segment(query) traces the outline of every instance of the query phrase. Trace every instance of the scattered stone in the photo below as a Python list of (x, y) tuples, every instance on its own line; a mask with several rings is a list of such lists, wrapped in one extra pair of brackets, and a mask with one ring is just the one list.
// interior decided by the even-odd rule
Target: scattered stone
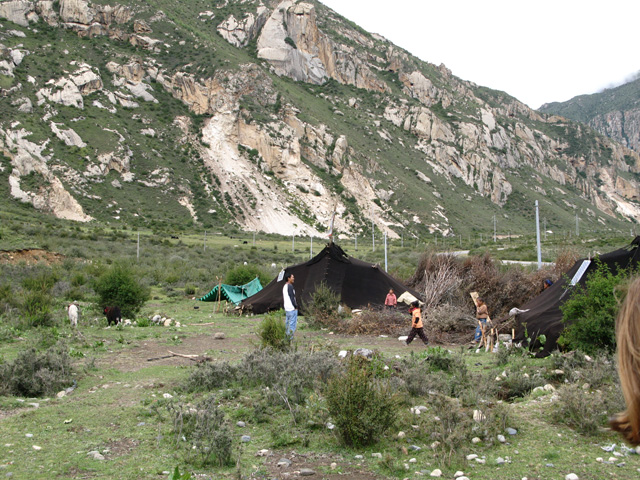
[(303, 476), (310, 476), (315, 475), (316, 472), (314, 470), (307, 468), (302, 468), (300, 471), (300, 475)]
[(455, 475), (454, 473), (454, 478), (457, 478), (465, 476), (463, 475), (465, 474), (461, 471), (456, 471)]
[(499, 435), (498, 434), (497, 439), (500, 443), (505, 443), (506, 441), (506, 437), (505, 439), (504, 435)]
[(501, 458), (503, 457), (499, 457), (496, 459), (496, 463), (497, 465), (501, 465), (505, 464), (505, 459)]
[(572, 473), (565, 475), (565, 480), (579, 480), (579, 478), (576, 474)]
[(405, 438), (406, 435), (404, 431), (400, 431), (397, 436), (397, 437), (401, 439), (404, 438)]
[(479, 410), (474, 410), (473, 413), (473, 420), (477, 422), (481, 422), (485, 420), (486, 418), (484, 414)]
[(39, 403), (35, 402), (32, 402), (28, 403), (28, 405), (33, 407), (35, 408), (39, 408)]
[(477, 444), (481, 442), (481, 439), (479, 437), (475, 437), (472, 439), (472, 443), (475, 444)]
[(458, 480), (469, 480), (469, 478), (465, 476), (460, 476), (462, 477), (458, 477)]
[(246, 443), (250, 441), (251, 439), (252, 438), (248, 435), (245, 435), (241, 436), (241, 442)]
[(618, 460), (614, 457), (609, 457), (608, 462), (613, 464), (614, 463)]
[(475, 461), (480, 464), (484, 464), (486, 463), (486, 459), (482, 458), (476, 458)]
[(466, 459), (470, 461), (471, 460), (473, 460), (479, 457), (478, 456), (477, 454), (468, 454), (466, 457)]
[(335, 428), (335, 425), (330, 422), (329, 421), (326, 425), (327, 429), (332, 430)]
[(292, 463), (292, 461), (284, 457), (280, 459), (277, 464), (278, 467), (283, 467), (288, 468)]
[(371, 457), (376, 458), (380, 458), (380, 459), (382, 458), (382, 454), (378, 452), (375, 452), (371, 454)]
[(256, 454), (256, 456), (261, 456), (259, 457), (266, 456), (269, 454), (269, 450), (267, 449), (260, 449)]
[(147, 423), (143, 422), (140, 422), (136, 425), (139, 427), (143, 426)]
[(515, 435), (517, 434), (517, 430), (512, 428), (507, 428), (506, 431), (509, 435)]
[(241, 421), (238, 421), (237, 424), (238, 427), (243, 428), (246, 426), (245, 422)]
[(417, 463), (417, 459), (415, 458), (411, 458), (410, 460), (409, 458), (409, 463)]
[(354, 356), (361, 356), (369, 360), (373, 358), (374, 353), (372, 350), (364, 348), (357, 348), (353, 353)]
[(596, 462), (602, 463), (605, 460), (601, 457), (597, 457), (599, 458), (596, 458)]
[(37, 445), (33, 445), (32, 448), (37, 451), (42, 449), (43, 448)]
[(434, 469), (430, 474), (431, 477), (441, 477), (442, 475), (442, 471), (439, 469)]
[(440, 445), (440, 442), (438, 441), (434, 441), (430, 446), (431, 449), (434, 450)]
[(333, 462), (330, 464), (330, 468), (333, 470), (335, 470), (337, 467), (337, 463)]
[(354, 458), (358, 460), (362, 460), (364, 458), (363, 455), (355, 455), (355, 457)]
[(412, 445), (408, 448), (411, 450), (416, 451), (420, 451), (421, 449), (421, 447), (414, 445)]
[(549, 391), (551, 392), (556, 390), (556, 389), (553, 385), (549, 384), (547, 384), (543, 387), (545, 391)]
[(105, 460), (105, 457), (97, 451), (92, 451), (87, 453), (87, 456), (89, 456), (96, 460)]
[(338, 357), (341, 358), (346, 358), (347, 354), (348, 356), (348, 351), (346, 350), (342, 350), (338, 353)]
[(216, 340), (221, 340), (226, 338), (225, 333), (223, 332), (216, 332), (213, 337)]
[(34, 435), (30, 433), (28, 433), (24, 435), (26, 436), (24, 437), (29, 438), (33, 438)]
[(63, 391), (58, 392), (56, 395), (57, 398), (61, 398), (65, 396), (66, 396), (66, 391), (62, 390)]
[(553, 371), (554, 374), (559, 376), (564, 375), (564, 371), (559, 369), (557, 369)]
[(544, 466), (551, 468), (555, 467), (554, 466), (554, 464), (552, 463), (548, 463)]
[(162, 398), (169, 399), (173, 398), (173, 396), (172, 395), (168, 393), (164, 393)]

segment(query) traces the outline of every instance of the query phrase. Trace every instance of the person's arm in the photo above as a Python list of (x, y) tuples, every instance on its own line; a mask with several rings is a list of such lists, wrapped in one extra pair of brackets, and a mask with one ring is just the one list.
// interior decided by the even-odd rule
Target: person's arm
[(296, 301), (294, 292), (294, 288), (292, 284), (289, 284), (288, 287), (288, 292), (291, 302), (293, 306), (297, 311), (298, 307), (298, 306)]

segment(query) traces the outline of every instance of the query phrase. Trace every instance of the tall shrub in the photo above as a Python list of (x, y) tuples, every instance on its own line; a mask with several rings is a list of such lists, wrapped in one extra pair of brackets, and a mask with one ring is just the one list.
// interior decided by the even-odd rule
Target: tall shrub
[(109, 268), (95, 281), (94, 288), (99, 298), (100, 307), (109, 306), (119, 306), (124, 317), (128, 317), (135, 318), (135, 314), (138, 313), (144, 304), (149, 298), (150, 294), (148, 288), (141, 283), (132, 269), (126, 265), (118, 263), (113, 265)]
[(397, 414), (398, 404), (387, 382), (375, 378), (371, 366), (367, 360), (360, 357), (351, 357), (345, 374), (336, 375), (329, 381), (326, 394), (328, 410), (336, 426), (341, 439), (345, 445), (358, 447), (375, 444), (386, 431), (393, 426)]
[(616, 346), (615, 335), (615, 321), (619, 307), (616, 297), (616, 289), (630, 274), (629, 270), (621, 269), (615, 274), (604, 264), (597, 260), (596, 268), (588, 277), (584, 286), (577, 286), (573, 293), (561, 308), (566, 327), (558, 343), (572, 349), (578, 349), (590, 354), (594, 354), (602, 350), (613, 352)]

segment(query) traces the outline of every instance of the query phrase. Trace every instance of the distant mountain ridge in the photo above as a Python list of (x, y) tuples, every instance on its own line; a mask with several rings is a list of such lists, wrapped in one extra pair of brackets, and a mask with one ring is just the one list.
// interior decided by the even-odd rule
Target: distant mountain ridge
[(538, 113), (507, 94), (456, 78), (445, 66), (425, 63), (378, 35), (368, 33), (317, 1), (201, 0), (133, 0), (122, 4), (92, 3), (82, 0), (0, 1), (0, 106), (0, 205), (28, 205), (40, 213), (77, 221), (93, 221), (159, 228), (187, 226), (321, 236), (335, 209), (337, 231), (350, 237), (374, 228), (390, 235), (459, 234), (485, 230), (494, 215), (511, 231), (531, 228), (534, 200), (539, 200), (549, 229), (571, 228), (578, 214), (586, 229), (625, 228), (629, 221), (640, 221), (640, 155), (578, 123)]
[(587, 124), (599, 132), (615, 140), (625, 146), (640, 153), (640, 75), (637, 78), (620, 86), (589, 95), (581, 95), (564, 102), (555, 102), (542, 105), (539, 110), (541, 112), (558, 115)]

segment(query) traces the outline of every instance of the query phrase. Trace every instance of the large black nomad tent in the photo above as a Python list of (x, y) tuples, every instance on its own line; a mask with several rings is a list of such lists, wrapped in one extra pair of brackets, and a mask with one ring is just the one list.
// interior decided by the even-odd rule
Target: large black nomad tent
[(369, 305), (383, 305), (389, 289), (393, 289), (398, 297), (407, 290), (416, 298), (420, 298), (419, 294), (415, 291), (406, 287), (385, 272), (376, 265), (350, 257), (337, 245), (330, 243), (316, 256), (309, 261), (285, 268), (286, 275), (280, 280), (274, 279), (261, 291), (243, 301), (241, 305), (257, 314), (279, 309), (283, 307), (282, 289), (289, 273), (293, 273), (295, 277), (295, 285), (296, 295), (301, 311), (310, 302), (313, 294), (318, 286), (323, 282), (336, 293), (340, 296), (340, 303), (353, 309), (365, 307)]
[[(597, 268), (596, 259), (581, 259), (559, 280), (525, 305), (518, 308), (525, 312), (517, 314), (516, 321), (516, 329), (514, 341), (519, 342), (525, 341), (527, 336), (536, 347), (540, 346), (544, 347), (537, 355), (544, 356), (552, 352), (557, 346), (557, 341), (565, 326), (562, 319), (563, 315), (560, 308), (570, 296), (573, 289), (578, 285), (584, 285), (590, 273)], [(620, 269), (624, 269), (628, 267), (637, 267), (640, 262), (640, 235), (627, 246), (609, 253), (598, 256), (599, 262), (607, 266), (614, 274)], [(545, 335), (546, 339), (543, 346), (535, 340), (541, 335)]]

